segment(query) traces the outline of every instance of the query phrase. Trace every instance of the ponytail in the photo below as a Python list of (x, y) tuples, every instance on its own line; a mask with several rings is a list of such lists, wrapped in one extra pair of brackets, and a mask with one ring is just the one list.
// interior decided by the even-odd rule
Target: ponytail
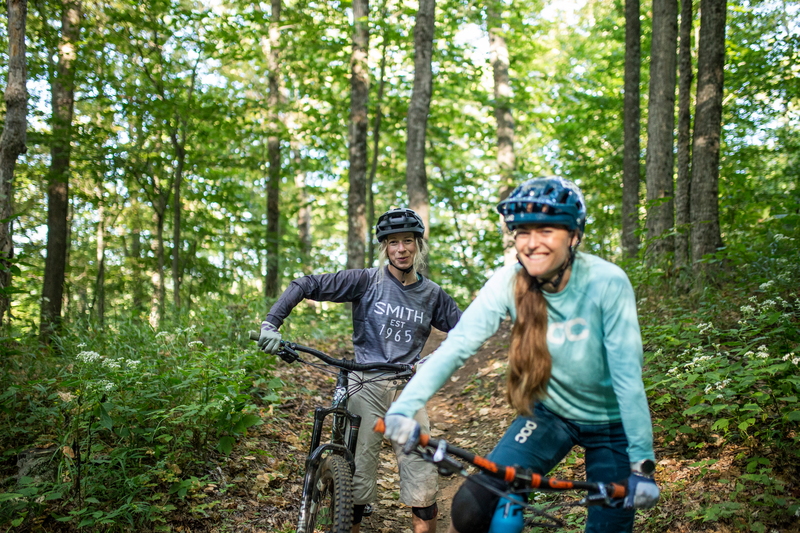
[(517, 316), (512, 332), (507, 378), (507, 399), (511, 406), (521, 415), (528, 416), (532, 414), (532, 403), (545, 396), (548, 382), (551, 374), (551, 357), (547, 344), (547, 333), (548, 321), (546, 301), (537, 280), (529, 275), (525, 268), (521, 268), (517, 274), (515, 282), (515, 300)]

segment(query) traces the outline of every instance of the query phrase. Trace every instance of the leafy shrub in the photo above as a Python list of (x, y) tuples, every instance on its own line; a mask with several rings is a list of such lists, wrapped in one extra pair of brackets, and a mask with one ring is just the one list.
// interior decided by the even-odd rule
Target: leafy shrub
[(0, 498), (0, 522), (18, 526), (31, 517), (40, 517), (46, 511), (56, 519), (78, 527), (101, 528), (114, 525), (156, 524), (165, 520), (164, 515), (175, 509), (174, 502), (202, 490), (210, 471), (209, 460), (218, 453), (228, 454), (246, 429), (262, 422), (257, 405), (278, 402), (281, 383), (270, 375), (275, 360), (245, 344), (246, 317), (258, 314), (219, 302), (209, 302), (206, 308), (155, 331), (147, 322), (128, 320), (106, 325), (103, 332), (92, 322), (72, 323), (57, 342), (59, 355), (42, 355), (31, 339), (5, 367), (0, 405), (5, 432), (0, 436), (6, 470), (11, 468), (18, 453), (39, 447), (47, 452), (47, 467), (19, 478)]

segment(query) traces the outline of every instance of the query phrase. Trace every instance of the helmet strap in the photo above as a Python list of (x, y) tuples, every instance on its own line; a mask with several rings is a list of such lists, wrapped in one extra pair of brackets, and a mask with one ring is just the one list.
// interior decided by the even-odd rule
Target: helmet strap
[(387, 257), (389, 264), (397, 270), (402, 272), (403, 274), (403, 281), (404, 283), (406, 274), (410, 273), (414, 268), (413, 262), (410, 267), (409, 267), (405, 269), (402, 269), (397, 266)]
[(533, 277), (529, 289), (530, 291), (541, 290), (546, 285), (550, 285), (557, 291), (561, 283), (566, 272), (574, 262), (576, 249), (580, 243), (580, 235), (578, 242), (574, 245), (569, 245), (569, 256), (559, 269), (557, 275), (548, 280), (541, 280), (537, 277)]

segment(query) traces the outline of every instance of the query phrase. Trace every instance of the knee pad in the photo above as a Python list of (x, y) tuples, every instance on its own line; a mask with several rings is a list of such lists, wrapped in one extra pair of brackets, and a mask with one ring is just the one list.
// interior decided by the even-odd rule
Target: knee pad
[(419, 518), (426, 521), (434, 519), (438, 514), (438, 506), (436, 502), (428, 507), (412, 507), (412, 513)]
[(364, 512), (366, 504), (362, 505), (353, 505), (353, 517), (352, 524), (355, 525), (361, 523)]
[[(481, 474), (467, 478), (454, 497), (451, 510), (451, 520), (454, 527), (461, 533), (486, 533), (489, 529), (496, 508), (500, 498), (482, 485), (483, 481), (502, 490), (507, 490), (507, 484), (500, 480)], [(472, 477), (481, 477), (481, 483), (474, 481)]]

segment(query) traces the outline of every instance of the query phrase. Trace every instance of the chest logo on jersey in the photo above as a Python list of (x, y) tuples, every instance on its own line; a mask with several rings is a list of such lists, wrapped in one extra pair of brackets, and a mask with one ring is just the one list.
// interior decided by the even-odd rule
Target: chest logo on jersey
[(548, 324), (547, 339), (548, 342), (555, 345), (560, 345), (568, 341), (574, 342), (583, 340), (589, 337), (589, 330), (587, 321), (581, 317), (564, 322), (552, 323)]
[(399, 305), (395, 306), (385, 302), (375, 302), (373, 311), (375, 314), (395, 317), (406, 322), (417, 322), (423, 325), (424, 311), (419, 311)]

